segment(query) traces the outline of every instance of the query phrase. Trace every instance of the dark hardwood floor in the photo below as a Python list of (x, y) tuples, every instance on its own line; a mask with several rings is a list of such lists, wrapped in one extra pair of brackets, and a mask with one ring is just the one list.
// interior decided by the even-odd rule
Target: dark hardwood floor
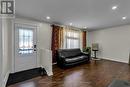
[(34, 78), (30, 80), (23, 82), (19, 83), (9, 86), (10, 87), (108, 87), (109, 84), (115, 79), (119, 79), (126, 80), (130, 81), (130, 66), (127, 64), (115, 62), (110, 61), (106, 60), (102, 60), (95, 63), (93, 60), (90, 64), (84, 64), (80, 65), (67, 69), (61, 69), (59, 68), (55, 65), (53, 68), (54, 75), (50, 77), (46, 76)]

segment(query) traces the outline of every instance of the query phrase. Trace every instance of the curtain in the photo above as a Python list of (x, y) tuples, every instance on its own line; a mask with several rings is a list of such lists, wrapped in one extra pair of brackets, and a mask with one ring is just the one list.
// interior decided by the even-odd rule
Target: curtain
[(53, 60), (52, 58), (54, 64), (56, 61), (56, 54), (57, 50), (63, 47), (63, 28), (59, 26), (53, 25), (52, 26), (52, 43), (51, 48), (52, 52), (52, 56)]
[(86, 33), (87, 35), (86, 31), (82, 31), (82, 42), (83, 40), (82, 44), (83, 48), (86, 48), (87, 44), (86, 46)]
[(63, 27), (60, 27), (59, 32), (59, 48), (63, 48), (64, 40), (64, 36)]

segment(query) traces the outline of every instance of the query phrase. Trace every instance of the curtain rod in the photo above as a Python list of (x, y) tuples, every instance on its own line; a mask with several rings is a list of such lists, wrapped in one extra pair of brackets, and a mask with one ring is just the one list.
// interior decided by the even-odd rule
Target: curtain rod
[(79, 28), (72, 26), (67, 25), (63, 25), (51, 23), (53, 25), (59, 26), (62, 27), (67, 27), (71, 29), (76, 30), (87, 31), (86, 29)]

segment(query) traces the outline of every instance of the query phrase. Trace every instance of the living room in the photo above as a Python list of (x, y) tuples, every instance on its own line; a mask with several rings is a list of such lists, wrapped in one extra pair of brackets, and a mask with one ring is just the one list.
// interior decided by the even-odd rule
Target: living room
[[(128, 0), (78, 0), (69, 0), (64, 1), (56, 0), (53, 1), (51, 0), (2, 0), (0, 2), (0, 12), (1, 10), (0, 19), (0, 81), (0, 87), (130, 87), (130, 50), (129, 46), (130, 42), (129, 38), (130, 36), (130, 14), (129, 10), (130, 6), (130, 1)], [(2, 9), (4, 8), (9, 10)]]

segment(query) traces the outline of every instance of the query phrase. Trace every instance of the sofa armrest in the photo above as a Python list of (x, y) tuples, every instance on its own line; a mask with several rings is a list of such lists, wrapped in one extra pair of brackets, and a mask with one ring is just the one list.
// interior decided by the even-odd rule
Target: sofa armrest
[(58, 66), (62, 68), (63, 66), (64, 68), (65, 62), (65, 57), (63, 56), (58, 56), (57, 58), (57, 62)]
[(83, 55), (88, 56), (88, 57), (89, 62), (91, 58), (91, 54), (84, 52), (82, 52)]
[(65, 61), (65, 57), (63, 56), (58, 56), (58, 61), (63, 62)]
[(65, 59), (65, 57), (63, 56), (59, 56), (63, 59)]
[(84, 55), (90, 56), (89, 55), (91, 54), (84, 52), (81, 53)]

